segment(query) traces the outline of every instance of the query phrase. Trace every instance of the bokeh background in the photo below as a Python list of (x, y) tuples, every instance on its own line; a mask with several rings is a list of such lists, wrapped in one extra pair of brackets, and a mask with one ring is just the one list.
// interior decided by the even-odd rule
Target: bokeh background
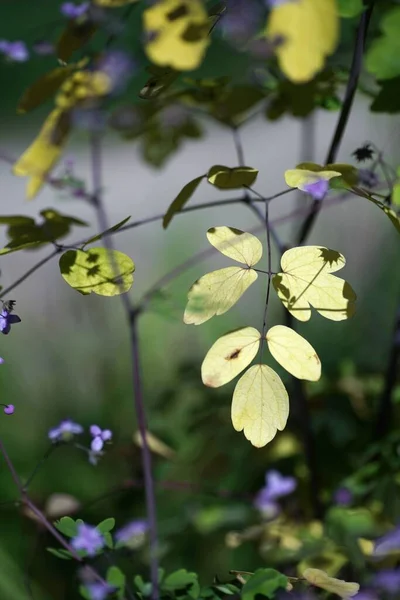
[[(197, 328), (182, 324), (187, 288), (200, 275), (227, 262), (213, 254), (174, 280), (167, 288), (167, 299), (151, 305), (140, 321), (140, 341), (143, 382), (149, 429), (175, 451), (173, 459), (154, 456), (156, 481), (178, 483), (156, 485), (163, 564), (168, 570), (181, 567), (197, 570), (205, 581), (232, 568), (253, 569), (264, 564), (255, 544), (249, 543), (234, 549), (226, 546), (226, 532), (246, 526), (254, 519), (251, 497), (263, 484), (265, 471), (272, 466), (297, 475), (307, 488), (303, 450), (297, 438), (282, 434), (268, 447), (258, 451), (230, 426), (230, 401), (234, 382), (217, 391), (201, 385), (200, 364), (207, 350), (220, 334), (243, 325), (260, 326), (264, 302), (264, 283), (261, 278), (232, 311)], [(0, 353), (6, 362), (0, 373), (1, 402), (16, 404), (15, 416), (1, 419), (0, 434), (21, 477), (26, 478), (49, 447), (47, 430), (67, 416), (87, 427), (93, 423), (113, 429), (114, 443), (98, 466), (89, 465), (86, 456), (73, 448), (61, 447), (46, 461), (31, 486), (32, 497), (42, 506), (52, 492), (72, 494), (82, 503), (77, 515), (93, 523), (114, 515), (119, 527), (130, 519), (145, 517), (142, 486), (112, 494), (127, 480), (140, 481), (140, 452), (131, 439), (137, 427), (134, 414), (128, 332), (120, 300), (78, 295), (61, 279), (56, 258), (11, 292), (23, 322), (0, 340)], [(384, 372), (400, 293), (399, 244), (390, 221), (370, 202), (353, 197), (345, 203), (323, 210), (309, 240), (341, 251), (348, 260), (343, 275), (358, 294), (357, 315), (349, 322), (334, 323), (317, 316), (300, 328), (321, 356), (327, 389), (349, 372), (374, 376)], [(202, 119), (203, 137), (185, 142), (160, 170), (145, 164), (136, 142), (123, 141), (113, 132), (105, 134), (103, 150), (104, 202), (112, 225), (130, 215), (132, 221), (165, 211), (183, 185), (215, 164), (237, 165), (237, 158), (230, 130)], [(28, 572), (32, 575), (35, 598), (75, 598), (75, 567), (39, 550), (54, 542), (12, 503), (18, 496), (3, 460), (0, 465), (0, 559), (0, 598), (27, 598), (24, 581)], [(159, 221), (113, 237), (116, 247), (130, 255), (136, 263), (135, 282), (130, 294), (137, 300), (153, 283), (191, 255), (207, 247), (206, 229), (224, 224), (246, 230), (259, 224), (253, 214), (241, 206), (228, 206), (178, 216), (165, 233)], [(285, 189), (283, 172), (303, 160), (323, 161), (339, 114), (318, 111), (306, 121), (286, 117), (272, 124), (260, 115), (239, 130), (247, 164), (261, 170), (255, 188), (265, 196)], [(333, 492), (347, 474), (339, 459), (358, 442), (360, 428), (373, 426), (354, 411), (348, 394), (336, 391), (317, 396), (321, 388), (310, 386), (313, 427), (320, 443), (318, 462), (327, 491)], [(43, 72), (55, 66), (55, 57), (33, 57), (25, 64), (0, 63), (0, 152), (16, 159), (34, 137), (48, 109), (48, 105), (29, 115), (16, 116), (15, 105), (25, 87)], [(25, 181), (12, 175), (10, 165), (3, 161), (0, 165), (0, 215), (38, 215), (42, 209), (51, 207), (89, 222), (88, 229), (76, 228), (68, 240), (80, 239), (99, 230), (89, 205), (46, 186), (34, 202), (25, 201)], [(399, 119), (369, 113), (369, 99), (358, 96), (337, 161), (352, 162), (351, 152), (367, 140), (374, 141), (394, 168), (400, 163)], [(60, 24), (59, 1), (2, 0), (0, 7), (0, 39), (24, 39), (30, 44), (49, 37)], [(50, 251), (43, 249), (0, 257), (1, 283), (5, 288)], [(75, 131), (63, 157), (73, 161), (75, 174), (90, 184), (90, 156), (86, 131)], [(293, 193), (273, 201), (270, 215), (274, 219), (309, 201)], [(192, 200), (193, 204), (230, 196), (203, 182)], [(127, 567), (138, 573), (146, 569), (146, 551), (139, 551), (125, 559)], [(128, 100), (138, 103), (137, 88), (144, 75), (138, 66), (137, 78), (127, 92)], [(289, 243), (298, 220), (279, 226), (279, 235)], [(273, 298), (271, 323), (283, 323), (283, 309)], [(336, 457), (326, 476), (326, 451), (332, 451)], [(0, 244), (6, 243), (5, 227), (0, 229)], [(288, 430), (297, 434), (295, 420)]]

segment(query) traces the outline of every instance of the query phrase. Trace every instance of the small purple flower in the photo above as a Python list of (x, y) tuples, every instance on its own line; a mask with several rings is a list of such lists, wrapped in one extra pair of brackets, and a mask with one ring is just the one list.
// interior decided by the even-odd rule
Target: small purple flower
[(141, 542), (148, 529), (148, 524), (146, 520), (142, 519), (138, 519), (129, 522), (123, 527), (118, 530), (115, 534), (115, 538), (117, 542), (130, 544), (128, 542)]
[(80, 17), (86, 13), (89, 7), (89, 3), (87, 2), (77, 5), (72, 2), (66, 2), (61, 5), (60, 12), (61, 10), (62, 15), (70, 19), (76, 19)]
[(373, 577), (372, 582), (372, 586), (390, 593), (395, 593), (399, 591), (400, 587), (400, 569), (387, 569), (377, 572)]
[(105, 544), (104, 536), (98, 531), (96, 527), (79, 522), (77, 535), (72, 539), (71, 544), (75, 550), (84, 550), (88, 556), (92, 556), (96, 555), (97, 551), (102, 549)]
[(16, 62), (25, 62), (29, 57), (29, 53), (25, 44), (25, 42), (21, 41), (10, 42), (6, 40), (0, 40), (0, 51), (9, 59)]
[(91, 443), (91, 450), (96, 453), (100, 452), (104, 446), (104, 442), (110, 441), (112, 438), (112, 433), (109, 429), (102, 430), (98, 425), (92, 425), (90, 428), (90, 434), (92, 435), (93, 439)]
[(0, 314), (0, 332), (6, 335), (10, 332), (11, 325), (21, 322), (20, 317), (16, 315), (11, 313), (7, 308), (3, 308)]
[(352, 600), (379, 600), (379, 599), (375, 592), (371, 590), (365, 589), (367, 590), (363, 590), (359, 591), (359, 593), (352, 597)]
[(261, 16), (261, 8), (258, 3), (253, 0), (231, 0), (226, 10), (221, 19), (220, 26), (227, 37), (239, 42), (243, 42), (249, 39), (257, 32)]
[(83, 427), (69, 419), (67, 419), (62, 421), (58, 426), (49, 430), (48, 436), (52, 442), (67, 441), (71, 440), (74, 436), (83, 433)]
[(3, 364), (4, 362), (4, 360), (1, 356), (0, 358), (0, 364)]
[(379, 182), (379, 178), (377, 174), (373, 171), (370, 169), (358, 169), (359, 183), (360, 185), (364, 185), (366, 187), (370, 189), (374, 188)]
[(254, 504), (261, 512), (271, 514), (279, 512), (279, 508), (275, 502), (276, 499), (291, 494), (296, 489), (297, 485), (295, 478), (289, 476), (285, 477), (275, 470), (271, 470), (266, 473), (266, 484), (258, 493), (254, 501)]
[(339, 487), (335, 492), (333, 497), (335, 504), (346, 506), (352, 503), (353, 496), (351, 492), (348, 488), (344, 487)]
[(106, 584), (100, 582), (96, 582), (85, 585), (88, 592), (90, 596), (90, 600), (105, 600), (109, 595), (115, 591), (115, 587), (110, 586)]
[(400, 550), (400, 525), (388, 533), (381, 537), (376, 540), (375, 543), (373, 553), (374, 557), (379, 557), (384, 556), (391, 553), (391, 552)]
[(316, 200), (322, 200), (325, 196), (329, 188), (329, 181), (321, 178), (309, 183), (304, 184), (301, 188), (304, 192), (308, 193)]
[(3, 410), (4, 414), (8, 415), (12, 415), (15, 411), (15, 409), (14, 405), (10, 404), (9, 405), (1, 404), (4, 408)]
[(111, 90), (114, 92), (121, 92), (125, 87), (134, 69), (134, 63), (131, 57), (125, 52), (121, 50), (113, 50), (105, 53), (100, 59), (96, 68), (107, 75), (110, 81)]

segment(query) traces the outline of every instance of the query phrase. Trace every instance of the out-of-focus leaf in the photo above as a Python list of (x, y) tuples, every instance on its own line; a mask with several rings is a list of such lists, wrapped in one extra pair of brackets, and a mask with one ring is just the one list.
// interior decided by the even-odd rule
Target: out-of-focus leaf
[(66, 66), (58, 67), (42, 76), (34, 82), (31, 86), (26, 89), (18, 103), (17, 110), (18, 112), (23, 113), (33, 110), (54, 95), (60, 87), (77, 67), (74, 63)]
[(147, 80), (143, 88), (140, 90), (139, 95), (142, 99), (152, 100), (160, 96), (163, 92), (167, 91), (172, 84), (176, 81), (180, 74), (180, 72), (168, 67), (160, 67), (156, 65), (152, 65), (146, 69), (151, 73), (151, 77)]
[(94, 35), (98, 28), (97, 24), (85, 18), (83, 21), (75, 20), (69, 20), (60, 38), (57, 43), (56, 48), (57, 57), (64, 63), (68, 61), (74, 52), (82, 48)]
[(111, 517), (104, 520), (97, 525), (96, 528), (100, 533), (105, 534), (110, 532), (115, 526), (115, 519)]
[(163, 581), (161, 586), (163, 591), (177, 595), (176, 592), (185, 592), (185, 597), (195, 598), (199, 598), (200, 587), (198, 581), (198, 577), (196, 573), (189, 572), (184, 569), (181, 569), (167, 576)]
[(365, 63), (367, 70), (381, 80), (394, 78), (400, 76), (400, 36), (398, 35), (400, 28), (400, 7), (396, 7), (385, 12), (380, 23), (380, 28), (383, 34), (379, 37), (374, 39), (366, 54)]
[(381, 87), (370, 108), (374, 112), (381, 112), (393, 114), (400, 112), (400, 94), (398, 93), (400, 84), (400, 77), (396, 77), (391, 79), (382, 81), (380, 83)]
[(272, 599), (276, 597), (276, 592), (279, 590), (286, 590), (288, 583), (288, 578), (284, 575), (274, 569), (267, 568), (265, 569), (258, 569), (246, 582), (241, 591), (241, 596), (242, 600), (255, 600), (258, 595)]
[(55, 528), (66, 536), (72, 538), (76, 536), (78, 531), (78, 524), (75, 520), (70, 517), (65, 516), (59, 520), (54, 523)]
[(76, 250), (69, 250), (62, 255), (59, 262), (61, 274), (64, 280), (72, 287), (82, 294), (86, 295), (92, 293), (104, 296), (112, 296), (121, 294), (127, 292), (131, 288), (133, 281), (133, 273), (135, 269), (135, 265), (129, 256), (116, 250), (109, 251), (107, 248), (93, 248), (86, 251)]
[(239, 167), (231, 168), (220, 165), (216, 165), (211, 167), (207, 175), (208, 182), (220, 189), (226, 190), (233, 189), (238, 189), (244, 186), (250, 187), (255, 181), (258, 174), (258, 170), (251, 167)]
[[(176, 452), (156, 436), (149, 431), (146, 431), (146, 437), (147, 445), (152, 452), (168, 460), (173, 460), (176, 456)], [(133, 438), (133, 442), (141, 448), (143, 447), (142, 438), (140, 431), (139, 430), (134, 433)]]
[(352, 18), (361, 14), (365, 9), (364, 5), (362, 0), (338, 0), (338, 11), (340, 16), (344, 18)]
[(330, 593), (335, 594), (344, 599), (350, 598), (354, 596), (358, 593), (360, 587), (359, 583), (349, 582), (330, 577), (322, 570), (309, 568), (303, 572), (303, 576), (307, 581), (313, 585), (329, 592)]
[(176, 213), (179, 213), (186, 204), (190, 199), (200, 183), (204, 177), (204, 174), (192, 180), (185, 185), (171, 204), (168, 209), (164, 216), (163, 221), (163, 228), (166, 229)]
[(125, 588), (126, 576), (118, 567), (113, 565), (114, 566), (109, 567), (106, 574), (106, 580), (109, 585), (117, 588), (116, 595), (117, 600), (122, 600), (125, 596)]
[(119, 7), (124, 6), (138, 2), (140, 0), (93, 0), (93, 4), (106, 8), (117, 8)]

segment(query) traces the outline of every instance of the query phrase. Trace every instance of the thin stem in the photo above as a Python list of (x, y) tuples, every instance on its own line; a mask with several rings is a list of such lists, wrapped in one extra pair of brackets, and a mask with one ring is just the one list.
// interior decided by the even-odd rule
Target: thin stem
[(2, 298), (4, 298), (16, 287), (30, 277), (34, 273), (48, 262), (57, 255), (60, 253), (58, 249), (53, 251), (53, 252), (42, 259), (35, 265), (29, 269), (25, 273), (12, 284), (6, 288), (2, 292)]
[(30, 475), (27, 479), (23, 487), (24, 491), (26, 492), (31, 484), (33, 480), (43, 465), (58, 446), (57, 444), (52, 444), (47, 450), (43, 456), (37, 464)]
[[(142, 452), (142, 464), (144, 477), (146, 506), (149, 529), (150, 553), (150, 574), (152, 586), (152, 600), (158, 600), (159, 596), (158, 581), (158, 542), (156, 508), (154, 483), (152, 471), (152, 459), (147, 440), (147, 428), (142, 387), (139, 352), (139, 344), (137, 328), (137, 319), (138, 313), (131, 303), (127, 294), (122, 292), (121, 298), (129, 325), (132, 362), (132, 373), (135, 411), (142, 440), (141, 448)], [(102, 148), (100, 135), (93, 133), (91, 139), (93, 197), (98, 217), (99, 228), (104, 231), (110, 228), (102, 199)], [(108, 234), (104, 236), (105, 247), (109, 250), (111, 262), (113, 249), (112, 238)], [(117, 266), (114, 265), (116, 276), (118, 273)]]
[(239, 132), (238, 127), (233, 126), (232, 129), (235, 147), (239, 166), (244, 166), (245, 164), (244, 151), (243, 146)]
[[(339, 118), (326, 158), (325, 164), (333, 163), (336, 159), (343, 136), (345, 132), (349, 117), (351, 112), (361, 70), (366, 37), (374, 5), (374, 0), (372, 0), (366, 10), (362, 13), (357, 30), (355, 43), (349, 77), (346, 89), (345, 96)], [(314, 200), (309, 213), (301, 227), (297, 242), (297, 246), (303, 244), (308, 237), (322, 207), (322, 201), (318, 200)]]
[(260, 349), (260, 356), (262, 355), (262, 351), (265, 337), (267, 321), (267, 316), (269, 304), (270, 293), (272, 276), (271, 277), (272, 263), (271, 238), (270, 232), (269, 213), (269, 202), (265, 202), (265, 223), (267, 243), (267, 249), (268, 271), (266, 296), (264, 313), (263, 318), (263, 322)]
[(13, 464), (7, 452), (2, 440), (0, 438), (0, 452), (2, 453), (5, 460), (8, 468), (18, 490), (21, 496), (25, 495), (24, 494), (24, 488), (21, 480), (18, 474), (15, 469)]

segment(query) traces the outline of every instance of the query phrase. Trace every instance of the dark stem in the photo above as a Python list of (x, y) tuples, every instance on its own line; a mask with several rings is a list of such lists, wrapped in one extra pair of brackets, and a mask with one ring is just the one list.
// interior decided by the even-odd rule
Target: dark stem
[(238, 127), (233, 126), (232, 129), (233, 135), (238, 161), (239, 166), (244, 166), (245, 164), (244, 153), (243, 147), (238, 128)]
[[(361, 70), (365, 44), (366, 37), (375, 2), (372, 0), (366, 10), (362, 13), (357, 31), (350, 72), (340, 116), (326, 158), (325, 164), (329, 164), (335, 162), (343, 137), (353, 105), (355, 95)], [(309, 213), (301, 227), (297, 242), (297, 246), (303, 244), (309, 235), (314, 225), (322, 206), (322, 201), (318, 200), (314, 200)]]
[(262, 354), (262, 350), (266, 331), (267, 320), (267, 316), (269, 303), (271, 284), (272, 277), (271, 273), (272, 267), (272, 261), (271, 240), (269, 218), (269, 204), (267, 201), (265, 204), (265, 222), (267, 242), (268, 273), (267, 279), (268, 277), (267, 285), (265, 306), (263, 318), (263, 324), (262, 329), (260, 351), (260, 355)]
[(376, 438), (380, 439), (388, 433), (393, 415), (393, 411), (392, 396), (399, 372), (400, 346), (400, 307), (398, 307), (395, 322), (391, 347), (385, 377), (384, 388), (380, 399), (380, 403), (376, 421)]

